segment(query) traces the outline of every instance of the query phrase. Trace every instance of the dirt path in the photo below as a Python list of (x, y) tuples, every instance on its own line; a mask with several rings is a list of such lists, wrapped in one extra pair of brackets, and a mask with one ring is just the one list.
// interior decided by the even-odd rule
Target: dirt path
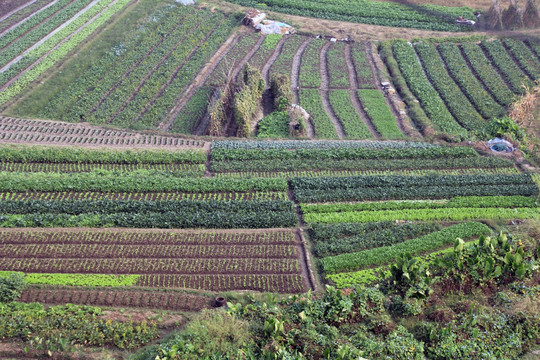
[(367, 115), (360, 102), (358, 98), (357, 89), (358, 91), (358, 83), (357, 76), (352, 57), (351, 50), (351, 46), (348, 42), (345, 47), (345, 57), (350, 86), (349, 91), (351, 102), (357, 113), (368, 128), (374, 138), (380, 138), (380, 134), (376, 130), (371, 120)]
[[(108, 6), (103, 9), (88, 21), (56, 45), (49, 51), (29, 66), (22, 71), (9, 81), (0, 88), (0, 92), (4, 90), (16, 81), (27, 72), (34, 68), (36, 66), (44, 60), (48, 55), (52, 53), (57, 49), (63, 44), (68, 41), (74, 36), (83, 30), (92, 23), (105, 12), (108, 8), (112, 6), (118, 2), (118, 0), (113, 0)], [(100, 0), (93, 0), (96, 2)]]
[[(94, 0), (84, 8), (77, 13), (71, 18), (58, 27), (40, 40), (29, 48), (23, 52), (23, 53), (12, 60), (2, 68), (0, 69), (0, 73), (2, 73), (9, 69), (13, 64), (17, 63), (25, 56), (30, 52), (38, 47), (57, 33), (66, 27), (89, 10), (96, 4), (101, 0)], [(69, 37), (65, 39), (61, 43), (56, 45), (54, 49), (55, 49), (64, 42), (79, 31), (77, 31)], [(115, 1), (106, 6), (109, 7), (114, 3), (117, 3)], [(87, 26), (88, 23), (85, 23), (81, 29)], [(95, 16), (89, 21), (93, 21), (97, 16)], [(100, 11), (98, 15), (99, 15), (104, 11)]]
[[(242, 69), (259, 49), (263, 42), (264, 42), (265, 38), (264, 36), (260, 36), (258, 40), (255, 44), (250, 50), (233, 70), (231, 76), (233, 83), (236, 84), (238, 76)], [(229, 136), (235, 136), (238, 130), (238, 126), (232, 116), (224, 130), (228, 137)]]
[[(36, 0), (32, 0), (13, 10), (4, 15), (5, 16), (0, 17), (0, 22), (1, 22), (8, 18), (12, 15), (20, 11), (38, 1)], [(2, 11), (4, 11), (3, 8)]]
[(326, 42), (322, 47), (319, 56), (319, 68), (321, 80), (321, 90), (320, 88), (321, 97), (324, 109), (334, 125), (337, 134), (339, 139), (343, 139), (346, 135), (344, 131), (343, 126), (340, 121), (335, 114), (330, 103), (329, 98), (329, 93), (328, 88), (329, 80), (327, 64), (327, 55), (328, 49), (332, 42)]
[[(209, 76), (215, 69), (219, 63), (237, 43), (239, 39), (238, 34), (232, 34), (226, 42), (221, 46), (204, 67), (191, 82), (191, 83), (178, 103), (171, 109), (170, 114), (159, 126), (158, 128), (163, 131), (167, 131), (170, 127), (182, 109), (191, 98), (199, 87), (203, 86)], [(206, 128), (208, 124), (200, 131), (203, 126), (203, 121), (201, 121), (194, 134), (202, 134)]]
[[(0, 33), (0, 37), (7, 33), (8, 32), (16, 28), (36, 15), (37, 15), (51, 6), (52, 6), (58, 2), (60, 0), (55, 0), (47, 4), (38, 10), (29, 15), (18, 22), (10, 26), (6, 29), (1, 32)], [(32, 4), (36, 2), (38, 0), (34, 0), (33, 2), (32, 0)]]
[(135, 123), (139, 122), (140, 120), (157, 100), (157, 99), (161, 97), (166, 90), (172, 83), (180, 71), (193, 56), (200, 47), (205, 44), (215, 31), (223, 22), (219, 22), (205, 37), (205, 38), (200, 41), (185, 58), (179, 66), (175, 70), (166, 83), (161, 86), (159, 91), (153, 98), (145, 107), (139, 115), (135, 121)]
[[(159, 62), (155, 64), (153, 68), (142, 78), (136, 88), (130, 96), (124, 103), (121, 107), (108, 121), (108, 123), (112, 123), (115, 120), (119, 113), (123, 111), (134, 99), (140, 92), (143, 87), (154, 73), (166, 62), (174, 51), (195, 31), (199, 28), (200, 24), (199, 22), (195, 27), (191, 29), (182, 36), (169, 52), (164, 55)], [(139, 120), (142, 115), (137, 118), (135, 122)], [(180, 68), (174, 73), (176, 74)], [(182, 67), (184, 63), (183, 61)]]
[[(292, 66), (291, 71), (291, 88), (293, 92), (295, 99), (296, 104), (299, 104), (299, 77), (301, 62), (301, 58), (305, 50), (308, 45), (313, 39), (308, 37), (300, 46), (297, 51), (293, 58)], [(315, 139), (315, 134), (314, 127), (311, 120), (306, 121), (307, 129), (307, 134), (310, 139)]]

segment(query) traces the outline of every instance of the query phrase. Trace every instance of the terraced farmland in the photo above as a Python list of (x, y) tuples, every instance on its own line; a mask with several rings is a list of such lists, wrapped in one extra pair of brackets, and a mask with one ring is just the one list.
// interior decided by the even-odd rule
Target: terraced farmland
[[(463, 137), (468, 133), (480, 133), (487, 125), (488, 120), (501, 117), (505, 114), (506, 107), (514, 101), (518, 95), (524, 94), (526, 87), (531, 88), (540, 75), (538, 71), (540, 62), (526, 42), (509, 39), (484, 41), (480, 43), (464, 42), (460, 44), (446, 43), (436, 45), (421, 42), (413, 44), (402, 41), (393, 45), (383, 44), (384, 59), (391, 72), (398, 74), (395, 80), (403, 81), (418, 100), (430, 123), (423, 125), (432, 127), (439, 132)], [(417, 123), (423, 123), (422, 119), (416, 118)], [(402, 88), (402, 92), (409, 91)]]

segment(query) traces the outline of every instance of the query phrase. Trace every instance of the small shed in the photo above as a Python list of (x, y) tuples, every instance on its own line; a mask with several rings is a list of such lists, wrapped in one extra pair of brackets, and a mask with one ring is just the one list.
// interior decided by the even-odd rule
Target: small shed
[(252, 26), (254, 27), (258, 25), (265, 19), (266, 19), (266, 14), (259, 11), (260, 10), (254, 9), (250, 9), (246, 14), (243, 20), (243, 24), (247, 26)]

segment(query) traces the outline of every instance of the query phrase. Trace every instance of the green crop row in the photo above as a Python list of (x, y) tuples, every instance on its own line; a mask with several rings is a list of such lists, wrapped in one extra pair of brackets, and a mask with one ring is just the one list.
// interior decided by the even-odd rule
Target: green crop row
[(521, 67), (529, 77), (535, 80), (540, 78), (540, 62), (536, 55), (521, 41), (508, 38), (503, 40), (504, 45), (505, 45)]
[(494, 219), (540, 219), (540, 209), (536, 208), (487, 208), (466, 207), (462, 208), (415, 209), (352, 212), (326, 213), (309, 213), (304, 216), (304, 221), (308, 223), (324, 223), (357, 222), (390, 221), (398, 220), (413, 221), (454, 221), (471, 220)]
[(441, 55), (444, 60), (449, 71), (453, 78), (463, 91), (464, 93), (483, 117), (488, 119), (501, 116), (505, 113), (505, 109), (495, 101), (484, 89), (481, 83), (477, 80), (464, 59), (458, 46), (453, 43), (445, 43), (438, 46)]
[(320, 60), (320, 53), (321, 49), (325, 44), (327, 40), (321, 39), (313, 39), (307, 46), (303, 54), (302, 53), (301, 64), (298, 82), (300, 87), (315, 88), (319, 88), (321, 85), (320, 68), (319, 70)]
[(19, 201), (5, 200), (0, 202), (0, 214), (13, 214), (54, 213), (76, 215), (88, 213), (97, 214), (126, 213), (139, 213), (152, 212), (157, 213), (164, 212), (215, 212), (219, 211), (244, 212), (289, 212), (293, 211), (293, 206), (292, 202), (280, 200), (248, 201), (223, 201), (205, 200), (201, 201), (184, 199), (176, 201), (172, 200), (160, 201), (125, 200), (32, 200)]
[(538, 188), (536, 185), (524, 184), (516, 185), (465, 185), (443, 186), (437, 185), (405, 188), (403, 187), (391, 187), (387, 186), (350, 189), (332, 189), (332, 191), (319, 189), (315, 190), (311, 189), (294, 189), (294, 197), (300, 202), (322, 202), (345, 201), (383, 200), (400, 199), (432, 199), (449, 198), (457, 196), (511, 196), (516, 195), (527, 196), (538, 195)]
[(335, 127), (332, 121), (324, 108), (322, 101), (321, 94), (318, 89), (300, 89), (299, 94), (299, 100), (300, 104), (310, 115), (310, 120), (312, 121), (314, 128), (316, 137), (326, 139), (336, 139), (337, 135)]
[(258, 150), (234, 149), (212, 149), (211, 156), (212, 161), (226, 161), (235, 160), (240, 161), (251, 160), (298, 159), (321, 160), (344, 160), (348, 159), (352, 160), (369, 159), (385, 160), (392, 159), (431, 159), (454, 158), (465, 158), (478, 157), (478, 153), (471, 147), (458, 146), (454, 147), (411, 148), (398, 149), (386, 148), (379, 149), (359, 148), (310, 149), (298, 149), (294, 151), (282, 149), (270, 149), (262, 151)]
[(329, 78), (329, 88), (349, 88), (349, 83), (348, 74), (346, 70), (347, 66), (345, 59), (345, 52), (344, 54), (345, 42), (338, 42), (332, 44), (328, 50), (326, 59)]
[(448, 7), (432, 5), (420, 5), (410, 6), (402, 4), (364, 0), (351, 1), (347, 0), (305, 0), (301, 1), (291, 0), (265, 0), (262, 4), (257, 0), (232, 0), (231, 2), (244, 6), (253, 7), (261, 7), (268, 10), (306, 17), (310, 17), (367, 24), (398, 27), (416, 28), (426, 30), (449, 31), (471, 31), (473, 27), (457, 25), (454, 20), (459, 16), (470, 19), (474, 18), (473, 9), (466, 7)]
[(345, 133), (349, 139), (365, 139), (372, 138), (372, 134), (366, 124), (362, 120), (356, 110), (352, 105), (350, 96), (348, 90), (331, 90), (329, 93), (329, 100), (333, 110), (343, 126)]
[(307, 149), (344, 149), (353, 148), (376, 149), (407, 149), (412, 148), (416, 149), (439, 148), (444, 146), (424, 142), (404, 141), (380, 141), (376, 140), (364, 141), (358, 141), (342, 140), (338, 141), (326, 140), (320, 140), (302, 141), (296, 140), (268, 141), (216, 140), (212, 142), (212, 150), (222, 149), (233, 150), (241, 149), (248, 150), (282, 150), (286, 149), (290, 150)]
[(112, 287), (135, 286), (141, 275), (118, 275), (96, 274), (69, 274), (55, 273), (51, 274), (35, 273), (27, 273), (25, 276), (25, 282), (28, 284), (53, 285), (76, 286), (89, 286)]
[(264, 211), (233, 212), (226, 210), (209, 212), (203, 211), (192, 211), (148, 213), (114, 213), (101, 215), (91, 214), (74, 215), (49, 213), (20, 215), (0, 215), (0, 227), (33, 227), (118, 227), (141, 228), (213, 228), (217, 229), (248, 228), (256, 229), (260, 228), (291, 227), (297, 226), (298, 221), (295, 212), (271, 211)]
[(377, 230), (363, 234), (344, 238), (331, 238), (326, 241), (317, 242), (311, 249), (317, 257), (326, 257), (346, 253), (350, 253), (383, 246), (390, 246), (404, 241), (408, 239), (419, 237), (438, 230), (441, 228), (436, 224), (415, 224), (407, 223), (402, 225), (397, 226), (381, 230)]
[(513, 102), (515, 97), (514, 93), (510, 90), (493, 65), (486, 57), (480, 46), (473, 43), (468, 43), (466, 42), (461, 44), (461, 48), (464, 54), (474, 71), (485, 85), (488, 90), (500, 104), (507, 106)]
[(486, 51), (495, 65), (501, 72), (512, 88), (513, 92), (517, 94), (524, 94), (525, 92), (524, 85), (528, 87), (533, 87), (534, 85), (532, 81), (528, 78), (510, 56), (507, 52), (503, 44), (499, 41), (482, 41), (481, 44), (482, 48)]
[(330, 241), (337, 241), (344, 238), (352, 236), (359, 236), (376, 231), (382, 231), (394, 228), (398, 225), (394, 222), (372, 222), (370, 223), (348, 223), (326, 224), (311, 224), (308, 229), (308, 233), (311, 241), (315, 243)]
[[(119, 0), (103, 11), (99, 17), (72, 36), (52, 51), (46, 54), (38, 64), (23, 74), (0, 94), (0, 104), (3, 104), (14, 96), (22, 92), (27, 86), (55, 64), (59, 60), (63, 58), (97, 29), (129, 2), (129, 0)], [(80, 117), (76, 120), (80, 121)]]
[(139, 171), (138, 173), (130, 174), (121, 177), (110, 175), (104, 176), (94, 173), (61, 174), (55, 173), (48, 174), (42, 173), (16, 173), (0, 172), (0, 192), (49, 191), (88, 191), (111, 192), (160, 192), (171, 191), (186, 192), (249, 191), (288, 191), (287, 179), (275, 179), (271, 178), (253, 179), (186, 178), (180, 178), (143, 172)]
[(377, 90), (362, 89), (357, 92), (365, 111), (371, 119), (374, 126), (378, 133), (380, 133), (383, 138), (394, 139), (400, 139), (404, 137), (398, 127), (394, 116), (381, 92)]
[(465, 128), (469, 130), (479, 130), (485, 127), (486, 123), (467, 98), (446, 71), (444, 64), (440, 58), (436, 48), (433, 44), (423, 43), (419, 43), (415, 47), (426, 73), (431, 83), (438, 92), (439, 96), (443, 99), (448, 109), (457, 121)]
[(299, 48), (306, 39), (305, 37), (299, 36), (289, 36), (286, 40), (283, 46), (282, 51), (280, 55), (272, 65), (270, 71), (270, 75), (279, 74), (283, 74), (291, 77), (291, 71), (293, 59)]
[(174, 164), (178, 163), (199, 164), (204, 164), (206, 161), (206, 152), (201, 150), (172, 151), (154, 150), (142, 150), (138, 151), (128, 150), (124, 151), (112, 150), (98, 150), (67, 147), (48, 147), (34, 146), (30, 147), (24, 146), (3, 146), (0, 150), (0, 162), (28, 163), (76, 163), (80, 164), (84, 163), (99, 164)]
[(367, 250), (355, 253), (349, 253), (321, 259), (321, 264), (323, 271), (327, 274), (331, 274), (346, 271), (353, 271), (367, 266), (380, 265), (391, 262), (404, 254), (419, 254), (427, 251), (431, 251), (454, 243), (457, 237), (465, 239), (488, 234), (491, 232), (490, 228), (483, 224), (475, 222), (454, 225), (444, 229), (415, 239), (409, 240), (390, 246), (386, 246)]
[(410, 44), (404, 41), (398, 41), (393, 46), (393, 53), (398, 64), (401, 72), (411, 92), (416, 96), (433, 125), (438, 130), (447, 133), (457, 135), (465, 135), (466, 131), (457, 123), (436, 91), (427, 79), (419, 62), (414, 49)]
[(511, 168), (515, 168), (511, 162), (505, 159), (491, 157), (455, 158), (447, 157), (449, 158), (431, 159), (406, 159), (384, 160), (369, 159), (361, 160), (339, 160), (325, 159), (318, 160), (306, 158), (307, 159), (297, 159), (253, 160), (249, 161), (241, 160), (217, 162), (211, 162), (210, 165), (212, 170), (217, 172), (222, 171), (282, 171), (323, 170), (349, 170), (359, 172), (363, 170), (372, 172), (381, 171), (404, 170), (411, 170), (411, 174), (422, 169), (443, 170), (459, 169), (470, 170), (473, 168), (483, 168), (487, 170), (493, 170)]
[[(174, 74), (177, 66), (185, 61), (194, 47), (205, 38), (208, 33), (223, 19), (219, 16), (210, 17), (203, 11), (190, 10), (186, 15), (185, 19), (161, 42), (159, 46), (147, 56), (126, 76), (122, 78), (119, 85), (111, 87), (112, 92), (108, 92), (108, 96), (91, 105), (92, 109), (86, 116), (87, 121), (91, 123), (111, 123), (115, 125), (125, 127), (134, 122), (147, 105), (160, 90), (163, 84), (167, 84), (170, 76)], [(146, 125), (155, 125), (151, 123)]]
[(211, 87), (203, 86), (197, 89), (191, 98), (182, 109), (178, 115), (174, 120), (168, 132), (187, 134), (192, 134), (201, 120), (206, 114), (210, 99), (214, 91)]
[(321, 178), (300, 178), (292, 179), (291, 183), (294, 189), (319, 189), (323, 190), (336, 189), (353, 189), (363, 187), (400, 187), (407, 188), (412, 187), (435, 186), (460, 186), (464, 187), (468, 186), (487, 185), (535, 185), (530, 174), (519, 174), (517, 175), (499, 175), (495, 176), (489, 175), (434, 176), (413, 177), (401, 176), (365, 176), (351, 177)]
[(355, 68), (358, 85), (360, 89), (376, 89), (374, 77), (369, 63), (367, 59), (367, 55), (365, 51), (362, 47), (363, 44), (353, 44), (351, 47), (351, 52), (352, 58)]
[(338, 204), (301, 204), (301, 209), (303, 214), (316, 213), (330, 213), (360, 211), (400, 210), (411, 209), (431, 209), (454, 208), (486, 208), (490, 207), (509, 208), (527, 207), (529, 208), (538, 207), (538, 200), (536, 197), (514, 196), (495, 196), (489, 197), (471, 196), (469, 197), (455, 197), (449, 200), (426, 200), (371, 202)]

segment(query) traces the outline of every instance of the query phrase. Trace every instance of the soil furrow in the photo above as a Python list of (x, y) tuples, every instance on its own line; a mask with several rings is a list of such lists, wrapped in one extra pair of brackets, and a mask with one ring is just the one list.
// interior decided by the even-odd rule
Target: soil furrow
[[(7, 71), (12, 65), (18, 63), (22, 58), (35, 49), (41, 45), (60, 31), (69, 25), (78, 18), (89, 10), (96, 4), (101, 0), (94, 0), (88, 4), (88, 5), (78, 12), (72, 17), (41, 39), (36, 43), (29, 48), (25, 50), (22, 54), (14, 58), (1, 69), (0, 68), (0, 73)], [(41, 24), (47, 21), (73, 3), (72, 2), (56, 12), (56, 13), (52, 15), (48, 19), (44, 20)], [(59, 43), (55, 48), (59, 46)], [(35, 26), (39, 26), (39, 24)]]
[[(92, 23), (99, 17), (111, 6), (115, 4), (119, 0), (114, 0), (105, 8), (76, 30), (56, 45), (48, 52), (41, 57), (10, 80), (0, 88), (0, 92), (4, 90), (12, 84), (27, 72), (34, 68), (37, 65), (42, 62), (45, 57), (52, 53), (57, 49), (63, 44), (68, 41), (74, 36), (83, 30)], [(100, 1), (99, 0), (95, 0), (94, 2)]]
[(498, 101), (498, 100), (482, 80), (471, 64), (463, 49), (460, 45), (457, 45), (466, 64), (469, 69), (474, 76), (476, 80), (480, 83), (485, 91), (490, 95), (492, 99), (500, 105), (503, 106), (506, 106)]
[[(297, 51), (293, 58), (292, 66), (291, 71), (291, 86), (295, 99), (296, 104), (299, 104), (299, 77), (301, 62), (301, 58), (305, 50), (308, 45), (313, 39), (308, 37), (300, 46)], [(313, 124), (310, 120), (306, 121), (308, 138), (315, 139), (315, 133)]]
[[(169, 58), (174, 51), (196, 30), (197, 30), (201, 23), (199, 22), (195, 27), (189, 30), (174, 46), (140, 81), (138, 86), (130, 96), (124, 103), (121, 107), (108, 121), (109, 124), (114, 121), (120, 112), (122, 112), (134, 99), (141, 90), (146, 83), (150, 78)], [(186, 60), (184, 60), (179, 68), (178, 67), (174, 74), (175, 76), (177, 73), (185, 63)], [(174, 80), (174, 75), (168, 82)], [(140, 116), (134, 121), (137, 122), (140, 118)], [(190, 54), (190, 57), (193, 53), (193, 50)]]
[[(19, 21), (13, 24), (7, 28), (0, 32), (0, 37), (12, 30), (23, 24), (25, 22), (34, 16), (37, 15), (51, 6), (52, 6), (58, 2), (60, 0), (54, 0), (49, 3), (44, 5), (43, 7), (36, 11), (28, 15)], [(32, 4), (36, 2), (39, 0), (35, 0), (31, 2), (33, 3)]]
[(346, 61), (349, 80), (350, 87), (349, 92), (351, 102), (357, 113), (368, 128), (374, 138), (380, 138), (380, 134), (376, 130), (371, 120), (367, 115), (363, 107), (358, 98), (357, 92), (358, 88), (358, 82), (356, 72), (353, 61), (351, 52), (351, 48), (350, 44), (346, 44), (345, 49), (345, 59)]
[(158, 98), (162, 96), (165, 91), (171, 84), (174, 80), (179, 72), (192, 57), (195, 53), (210, 37), (223, 22), (220, 22), (206, 35), (204, 39), (199, 42), (192, 50), (184, 60), (181, 65), (177, 67), (177, 68), (165, 84), (161, 86), (160, 90), (158, 92), (154, 97), (145, 107), (141, 113), (140, 113), (135, 121), (135, 123), (139, 121), (146, 113), (150, 108), (157, 100)]
[[(210, 75), (213, 72), (220, 62), (238, 42), (239, 38), (238, 34), (233, 34), (218, 50), (204, 67), (191, 82), (191, 83), (177, 104), (171, 109), (170, 114), (159, 126), (159, 130), (167, 131), (170, 127), (182, 109), (191, 98), (199, 87), (203, 86)], [(202, 134), (206, 128), (200, 129), (204, 126), (203, 121), (201, 121), (194, 134)]]
[[(240, 62), (232, 71), (231, 78), (234, 84), (236, 84), (238, 76), (242, 69), (259, 49), (263, 42), (265, 38), (264, 36), (260, 36), (259, 40), (256, 43)], [(232, 116), (224, 130), (225, 133), (229, 136), (235, 136), (238, 130), (238, 126)]]

